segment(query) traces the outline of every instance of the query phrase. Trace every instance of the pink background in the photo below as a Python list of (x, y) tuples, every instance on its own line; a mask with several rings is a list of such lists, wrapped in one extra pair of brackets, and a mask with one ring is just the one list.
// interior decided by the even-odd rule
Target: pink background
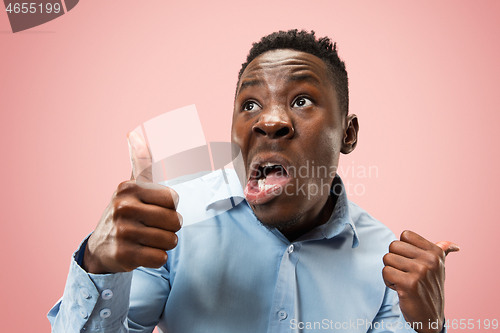
[[(499, 283), (498, 216), (500, 116), (500, 1), (493, 1), (271, 1), (160, 1), (134, 2), (86, 0), (62, 17), (25, 32), (11, 34), (6, 12), (0, 11), (0, 80), (2, 183), (0, 206), (2, 226), (0, 246), (2, 294), (1, 330), (5, 332), (48, 332), (46, 313), (62, 294), (72, 252), (96, 224), (117, 184), (130, 176), (126, 134), (131, 129), (164, 112), (196, 103), (207, 141), (229, 141), (236, 75), (252, 43), (273, 30), (296, 28), (314, 29), (319, 36), (327, 35), (337, 41), (341, 57), (346, 60), (350, 81), (350, 111), (360, 116), (360, 143), (352, 155), (340, 158), (348, 181), (358, 185), (358, 194), (350, 197), (397, 233), (411, 228), (434, 242), (446, 239), (457, 242), (463, 250), (447, 257), (446, 312), (448, 319), (500, 319), (498, 309)], [(346, 169), (350, 166), (357, 171), (373, 166), (379, 174), (361, 178)]]

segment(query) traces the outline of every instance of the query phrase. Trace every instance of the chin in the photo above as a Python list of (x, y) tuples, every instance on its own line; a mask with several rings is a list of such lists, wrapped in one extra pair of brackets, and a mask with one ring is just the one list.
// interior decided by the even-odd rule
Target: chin
[(260, 212), (257, 210), (266, 210), (266, 207), (258, 207), (256, 212), (256, 207), (252, 206), (253, 213), (261, 224), (267, 228), (272, 229), (276, 228), (280, 231), (287, 229), (297, 224), (300, 220), (303, 215), (298, 212), (294, 214), (288, 214), (284, 216), (283, 214), (270, 214), (270, 212)]

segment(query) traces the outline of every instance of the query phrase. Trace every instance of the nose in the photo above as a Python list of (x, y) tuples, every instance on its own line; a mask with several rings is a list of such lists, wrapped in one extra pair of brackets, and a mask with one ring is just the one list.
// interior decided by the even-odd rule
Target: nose
[(252, 131), (258, 135), (265, 136), (271, 139), (291, 139), (294, 135), (294, 128), (291, 121), (285, 110), (274, 109), (267, 112), (262, 112), (260, 117), (258, 121), (252, 126)]

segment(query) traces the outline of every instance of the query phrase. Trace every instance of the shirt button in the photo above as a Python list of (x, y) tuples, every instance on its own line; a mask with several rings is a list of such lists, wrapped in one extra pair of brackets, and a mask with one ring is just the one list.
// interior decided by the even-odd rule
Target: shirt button
[(84, 319), (87, 319), (88, 318), (88, 314), (85, 308), (81, 307), (80, 306), (79, 312), (80, 316)]
[(287, 318), (287, 312), (282, 310), (281, 311), (280, 310), (278, 314), (281, 321), (282, 320), (283, 320)]
[(84, 288), (81, 288), (80, 291), (81, 296), (85, 299), (90, 299), (92, 297), (88, 290)]
[(294, 249), (294, 245), (292, 243), (288, 248), (288, 253), (292, 253)]
[(111, 310), (106, 308), (100, 311), (100, 317), (104, 319), (105, 319), (111, 316)]
[(106, 289), (102, 291), (101, 295), (102, 299), (107, 300), (111, 299), (113, 297), (113, 293), (110, 289)]

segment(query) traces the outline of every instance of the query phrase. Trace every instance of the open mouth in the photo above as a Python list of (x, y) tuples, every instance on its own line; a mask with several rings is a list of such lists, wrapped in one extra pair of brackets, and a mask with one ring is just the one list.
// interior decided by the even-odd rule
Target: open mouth
[(244, 191), (245, 197), (249, 203), (253, 205), (262, 204), (267, 202), (276, 196), (282, 193), (284, 186), (288, 183), (290, 178), (288, 173), (283, 165), (272, 162), (265, 162), (258, 164), (253, 164), (251, 168), (250, 176)]

